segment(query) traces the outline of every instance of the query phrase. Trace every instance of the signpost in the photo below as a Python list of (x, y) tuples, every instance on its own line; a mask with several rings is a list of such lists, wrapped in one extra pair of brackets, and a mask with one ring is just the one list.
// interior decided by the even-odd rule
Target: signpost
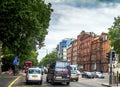
[(17, 67), (19, 64), (19, 60), (18, 56), (15, 56), (14, 59), (13, 63), (14, 67), (13, 71), (14, 77), (16, 75)]

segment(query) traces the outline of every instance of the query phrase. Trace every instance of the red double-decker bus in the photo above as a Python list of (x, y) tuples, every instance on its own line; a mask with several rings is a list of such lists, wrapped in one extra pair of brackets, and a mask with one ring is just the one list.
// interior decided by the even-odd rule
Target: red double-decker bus
[(32, 66), (32, 62), (31, 61), (28, 61), (24, 62), (24, 72), (26, 73), (29, 67), (30, 69)]

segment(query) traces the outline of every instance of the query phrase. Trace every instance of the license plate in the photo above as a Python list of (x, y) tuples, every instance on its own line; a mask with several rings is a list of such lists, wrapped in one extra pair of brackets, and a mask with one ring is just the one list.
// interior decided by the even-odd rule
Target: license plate
[(32, 78), (37, 78), (38, 76), (33, 75)]
[(72, 78), (76, 78), (78, 76), (71, 76)]
[(56, 78), (63, 78), (60, 76), (56, 76)]

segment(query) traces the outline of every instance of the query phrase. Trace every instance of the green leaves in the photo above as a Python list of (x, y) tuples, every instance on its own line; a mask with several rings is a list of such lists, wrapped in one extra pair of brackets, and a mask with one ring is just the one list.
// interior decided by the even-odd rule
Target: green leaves
[(51, 63), (57, 60), (60, 60), (60, 58), (58, 57), (56, 52), (51, 52), (53, 53), (48, 54), (43, 58), (39, 64), (39, 65), (46, 66)]
[(119, 54), (120, 57), (120, 47), (119, 49), (120, 45), (120, 17), (118, 17), (120, 16), (116, 17), (112, 27), (110, 28), (109, 29), (109, 33), (108, 34), (110, 42), (111, 45), (116, 52), (118, 54)]
[(5, 52), (6, 47), (8, 52), (12, 52), (15, 55), (19, 56), (19, 57), (24, 59), (23, 56), (32, 56), (31, 53), (31, 51), (36, 51), (36, 45), (39, 45), (40, 48), (43, 44), (44, 39), (48, 32), (47, 31), (48, 26), (49, 28), (49, 23), (52, 10), (50, 5), (45, 4), (43, 0), (3, 0), (1, 1), (0, 2), (0, 41), (4, 42), (3, 43), (3, 47)]

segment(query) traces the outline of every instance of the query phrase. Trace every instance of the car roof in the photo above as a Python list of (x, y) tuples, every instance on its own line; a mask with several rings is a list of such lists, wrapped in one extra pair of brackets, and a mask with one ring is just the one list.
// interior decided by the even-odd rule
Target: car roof
[(32, 69), (41, 70), (41, 69), (37, 67), (38, 68), (29, 68), (28, 70)]

